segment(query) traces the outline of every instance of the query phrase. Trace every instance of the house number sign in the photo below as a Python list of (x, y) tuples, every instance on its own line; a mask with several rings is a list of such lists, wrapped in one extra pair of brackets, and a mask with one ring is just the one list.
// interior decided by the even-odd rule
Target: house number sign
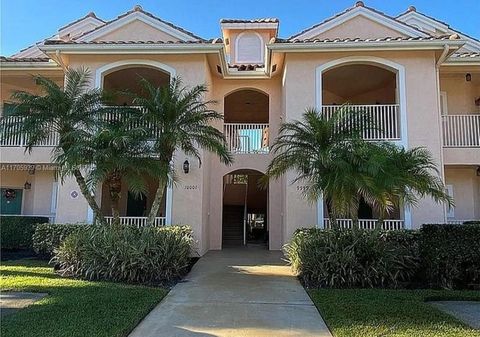
[(296, 190), (299, 191), (303, 192), (308, 190), (309, 187), (305, 185), (298, 185), (297, 187), (296, 185)]
[(184, 188), (186, 190), (197, 190), (199, 189), (198, 185), (185, 185)]

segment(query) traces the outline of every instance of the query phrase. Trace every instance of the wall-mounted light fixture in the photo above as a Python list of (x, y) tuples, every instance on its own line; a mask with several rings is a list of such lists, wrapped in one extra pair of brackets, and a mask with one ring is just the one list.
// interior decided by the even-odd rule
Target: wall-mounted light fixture
[(188, 174), (189, 172), (190, 165), (188, 160), (185, 160), (184, 164), (183, 162), (183, 170), (185, 174)]
[(471, 82), (472, 78), (472, 75), (469, 73), (467, 73), (465, 77), (465, 78), (467, 82)]
[(31, 183), (27, 181), (26, 181), (24, 185), (24, 189), (27, 190), (31, 190)]

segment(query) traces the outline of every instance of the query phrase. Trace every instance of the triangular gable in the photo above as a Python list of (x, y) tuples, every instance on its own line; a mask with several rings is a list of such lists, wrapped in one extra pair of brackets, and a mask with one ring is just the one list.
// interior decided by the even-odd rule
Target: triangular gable
[(415, 7), (410, 7), (409, 10), (404, 13), (400, 14), (397, 18), (397, 20), (404, 22), (434, 36), (452, 34), (457, 34), (466, 41), (465, 45), (461, 49), (461, 51), (480, 52), (480, 41), (452, 28), (446, 23), (438, 20), (422, 13), (416, 11)]
[[(328, 38), (352, 38), (356, 37), (363, 38), (396, 37), (426, 37), (430, 35), (373, 9), (365, 6), (361, 2), (357, 2), (356, 6), (348, 9), (341, 13), (293, 36), (289, 39), (311, 39), (323, 37)], [(371, 34), (373, 36), (366, 36)]]
[(158, 18), (149, 13), (142, 10), (140, 6), (136, 6), (133, 10), (126, 13), (100, 27), (97, 28), (75, 39), (77, 41), (87, 42), (90, 41), (115, 41), (117, 40), (126, 41), (198, 41), (203, 39), (179, 27)]

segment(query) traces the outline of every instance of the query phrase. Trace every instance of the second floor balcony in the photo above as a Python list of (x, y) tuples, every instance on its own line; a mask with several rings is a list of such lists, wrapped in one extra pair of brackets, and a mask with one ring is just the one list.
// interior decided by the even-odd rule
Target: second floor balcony
[(448, 115), (442, 116), (443, 146), (446, 148), (480, 148), (480, 114), (463, 114), (461, 115)]

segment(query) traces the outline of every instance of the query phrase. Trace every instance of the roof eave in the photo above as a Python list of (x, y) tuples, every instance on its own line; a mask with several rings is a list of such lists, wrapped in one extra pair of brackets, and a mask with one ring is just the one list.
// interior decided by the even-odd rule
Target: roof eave
[(125, 44), (60, 44), (44, 45), (38, 48), (47, 54), (59, 51), (63, 54), (116, 54), (120, 53), (139, 54), (150, 54), (154, 53), (169, 54), (216, 53), (223, 48), (223, 44), (201, 44), (197, 43), (187, 44), (146, 44), (142, 43), (134, 44)]
[(21, 61), (17, 62), (13, 61), (0, 61), (0, 68), (2, 71), (7, 70), (27, 70), (31, 69), (38, 70), (63, 70), (57, 63), (53, 62), (27, 62)]
[(411, 41), (371, 42), (339, 42), (325, 43), (319, 42), (273, 43), (267, 45), (267, 48), (276, 52), (319, 52), (353, 50), (361, 51), (366, 50), (432, 50), (443, 49), (444, 45), (449, 45), (451, 48), (456, 49), (460, 48), (465, 42), (463, 41), (439, 40), (437, 41)]

